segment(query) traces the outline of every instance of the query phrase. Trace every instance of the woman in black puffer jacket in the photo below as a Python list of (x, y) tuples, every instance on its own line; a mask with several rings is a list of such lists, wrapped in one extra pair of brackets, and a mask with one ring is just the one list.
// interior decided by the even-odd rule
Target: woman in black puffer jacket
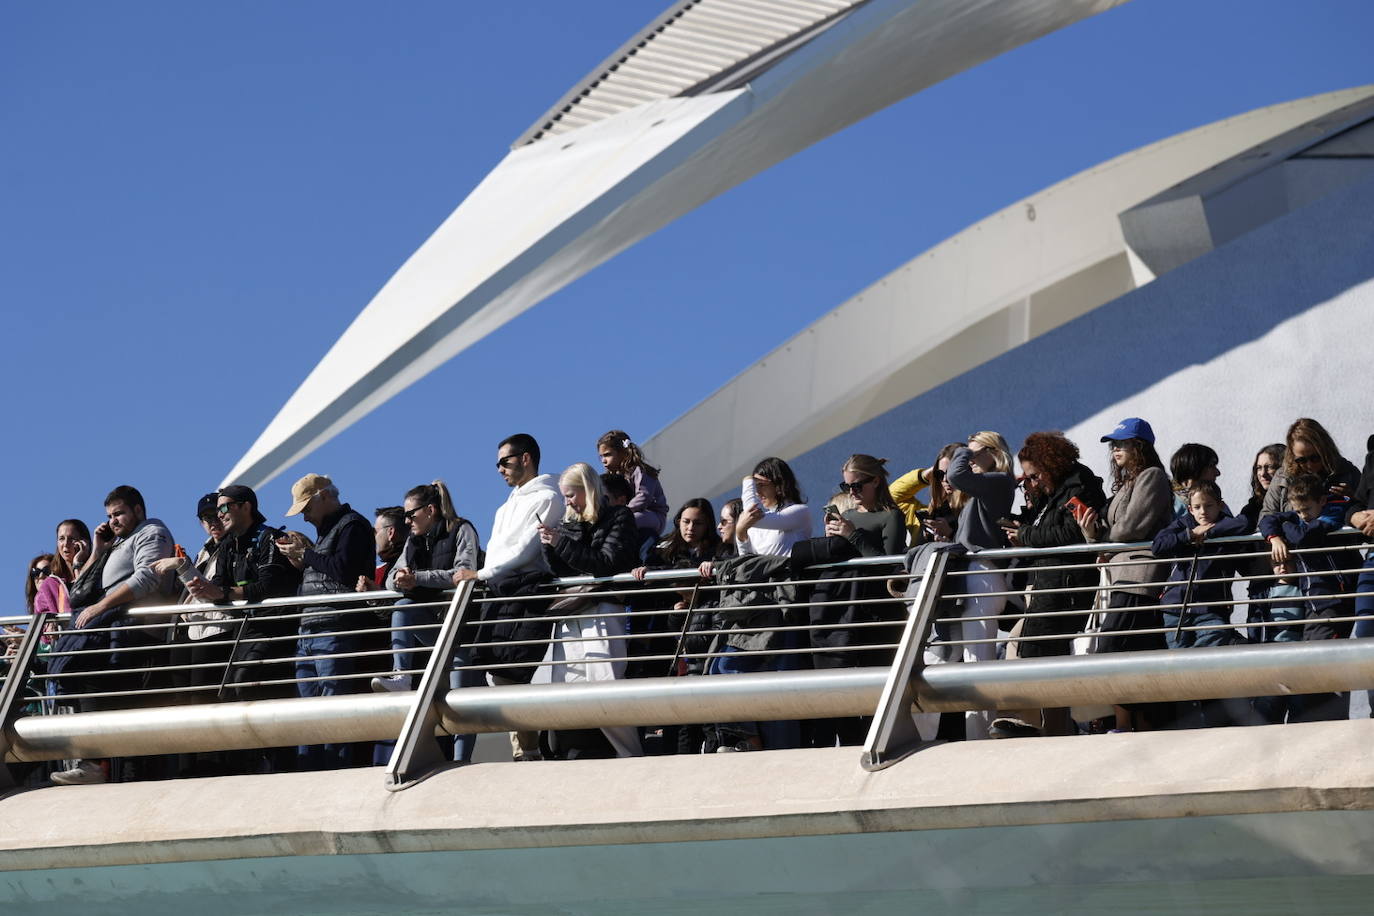
[[(558, 483), (566, 504), (565, 518), (558, 527), (539, 526), (544, 556), (555, 577), (586, 576), (603, 577), (629, 572), (639, 564), (639, 537), (632, 512), (625, 506), (610, 506), (604, 499), (599, 476), (585, 462), (569, 466)], [(551, 682), (602, 681), (623, 678), (625, 669), (626, 644), (625, 605), (589, 588), (576, 588), (553, 605), (553, 609), (566, 615), (556, 626)], [(619, 756), (639, 756), (643, 752), (635, 727), (616, 727), (601, 729)]]
[[(1040, 432), (1029, 435), (1018, 455), (1028, 503), (1016, 527), (1007, 532), (1014, 546), (1044, 548), (1086, 543), (1077, 518), (1089, 509), (1101, 513), (1106, 501), (1101, 479), (1079, 461), (1078, 446), (1058, 432)], [(1072, 654), (1072, 638), (1085, 627), (1099, 575), (1091, 565), (1081, 569), (1061, 569), (1066, 565), (1094, 563), (1095, 555), (1090, 549), (1082, 553), (1058, 554), (1034, 558), (1026, 565), (1031, 588), (1018, 642), (1018, 657), (1031, 658)], [(1066, 709), (1043, 709), (1044, 734), (1072, 734), (1072, 724)], [(1049, 590), (1080, 587), (1082, 591), (1056, 592)], [(1049, 613), (1080, 610), (1077, 614)]]

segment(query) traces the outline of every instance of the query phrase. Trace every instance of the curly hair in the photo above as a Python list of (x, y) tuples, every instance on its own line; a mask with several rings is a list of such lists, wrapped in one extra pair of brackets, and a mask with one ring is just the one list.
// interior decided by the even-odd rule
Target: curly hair
[(1120, 466), (1111, 461), (1112, 485), (1112, 493), (1118, 492), (1126, 483), (1134, 480), (1141, 472), (1149, 468), (1165, 469), (1153, 444), (1138, 437), (1110, 442), (1109, 455), (1112, 448), (1118, 448), (1124, 451), (1127, 457), (1125, 463)]
[(1048, 483), (1053, 484), (1048, 489), (1055, 489), (1067, 476), (1070, 470), (1080, 457), (1079, 448), (1060, 431), (1043, 431), (1029, 434), (1017, 455), (1018, 462), (1031, 461), (1046, 477)]

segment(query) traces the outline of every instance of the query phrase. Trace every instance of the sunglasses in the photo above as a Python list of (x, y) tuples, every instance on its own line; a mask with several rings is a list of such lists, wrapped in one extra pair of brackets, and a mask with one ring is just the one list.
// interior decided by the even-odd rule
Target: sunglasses
[(838, 489), (842, 491), (847, 491), (851, 493), (859, 493), (864, 487), (873, 482), (874, 478), (869, 477), (850, 483), (841, 481), (838, 485)]
[(215, 511), (218, 516), (222, 518), (227, 516), (233, 506), (240, 504), (238, 501), (231, 501), (217, 506)]
[(432, 504), (426, 504), (404, 512), (403, 514), (404, 518), (407, 523), (411, 522), (418, 513)]
[(1321, 455), (1313, 454), (1299, 457), (1294, 455), (1293, 460), (1295, 464), (1306, 466), (1310, 464), (1318, 464), (1322, 463)]
[(31, 578), (38, 579), (44, 578), (50, 575), (51, 571), (50, 567), (33, 567), (30, 571)]
[(498, 470), (504, 469), (508, 469), (513, 466), (512, 463), (517, 462), (519, 457), (529, 453), (523, 452), (517, 452), (499, 459), (497, 463)]

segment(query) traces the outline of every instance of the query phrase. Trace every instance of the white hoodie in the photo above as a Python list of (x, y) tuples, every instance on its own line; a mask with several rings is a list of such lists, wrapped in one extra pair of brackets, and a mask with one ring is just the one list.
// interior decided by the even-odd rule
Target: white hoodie
[(514, 573), (533, 570), (548, 570), (539, 541), (537, 523), (541, 521), (548, 526), (555, 526), (561, 522), (565, 503), (552, 475), (542, 474), (511, 490), (505, 503), (497, 510), (487, 549), (485, 564), (478, 574), (479, 579), (486, 580)]

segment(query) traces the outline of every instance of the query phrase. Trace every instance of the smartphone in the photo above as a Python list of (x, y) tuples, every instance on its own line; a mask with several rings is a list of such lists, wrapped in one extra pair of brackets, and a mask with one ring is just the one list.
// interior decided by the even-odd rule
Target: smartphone
[(840, 512), (834, 504), (827, 504), (824, 511), (824, 514), (827, 519), (831, 518), (840, 519)]
[(1019, 527), (1019, 523), (1017, 520), (1010, 517), (1003, 517), (996, 520), (995, 524), (1000, 528), (1015, 528)]
[(925, 510), (918, 510), (916, 513), (916, 517), (919, 522), (924, 523), (929, 521), (931, 517), (930, 513)]
[(1088, 510), (1088, 506), (1075, 496), (1070, 498), (1066, 504), (1070, 511), (1076, 515)]

